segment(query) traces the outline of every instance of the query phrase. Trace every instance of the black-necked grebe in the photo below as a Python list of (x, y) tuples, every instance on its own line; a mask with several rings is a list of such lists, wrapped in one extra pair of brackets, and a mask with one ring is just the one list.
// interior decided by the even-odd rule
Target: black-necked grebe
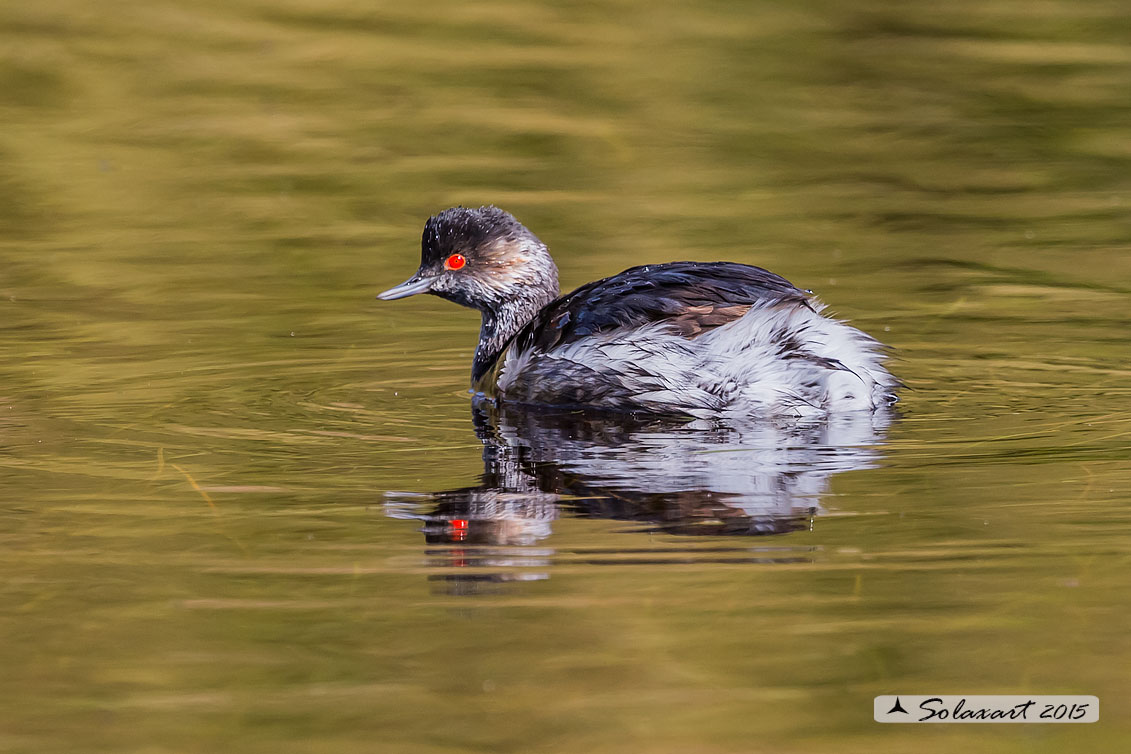
[(557, 269), (545, 245), (509, 213), (494, 207), (456, 207), (431, 217), (423, 230), (420, 268), (408, 281), (377, 296), (386, 301), (427, 292), (482, 312), (482, 327), (472, 369), (472, 388), (487, 398), (509, 402), (709, 417), (735, 414), (804, 416), (837, 411), (870, 410), (894, 403), (898, 381), (884, 368), (884, 347), (852, 326), (820, 315), (823, 305), (779, 276), (761, 268), (730, 262), (676, 262), (635, 267), (559, 297)]

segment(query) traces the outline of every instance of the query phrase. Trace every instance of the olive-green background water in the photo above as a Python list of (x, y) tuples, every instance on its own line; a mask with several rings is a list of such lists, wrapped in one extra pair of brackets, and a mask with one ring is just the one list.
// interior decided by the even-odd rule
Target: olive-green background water
[[(1131, 667), (1131, 345), (1131, 14), (1121, 0), (681, 3), (44, 0), (0, 5), (0, 752), (998, 752), (1125, 751), (1131, 743), (1127, 667)], [(387, 304), (372, 297), (415, 270), (420, 226), (430, 213), (456, 203), (507, 207), (552, 247), (567, 288), (645, 261), (728, 259), (773, 268), (899, 350), (895, 369), (909, 386), (874, 466), (835, 475), (809, 528), (782, 536), (699, 538), (652, 532), (622, 521), (562, 515), (536, 544), (466, 551), (426, 544), (419, 521), (389, 514), (387, 491), (432, 492), (474, 485), (484, 466), (465, 395), (477, 315), (429, 297)], [(893, 693), (1095, 693), (1103, 704), (1097, 725), (881, 726), (870, 720), (873, 695)]]

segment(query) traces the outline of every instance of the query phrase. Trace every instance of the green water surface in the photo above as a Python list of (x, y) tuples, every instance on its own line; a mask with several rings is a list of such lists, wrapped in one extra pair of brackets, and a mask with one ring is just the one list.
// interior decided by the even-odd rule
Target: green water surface
[[(1124, 0), (633, 2), (368, 2), (361, 0), (5, 0), (0, 9), (0, 752), (782, 753), (841, 752), (1117, 752), (1131, 750), (1131, 341), (1131, 15)], [(897, 350), (893, 368), (907, 384), (898, 414), (851, 427), (754, 427), (715, 435), (670, 428), (598, 426), (510, 416), (476, 428), (466, 393), (478, 315), (429, 296), (388, 303), (372, 298), (416, 269), (420, 228), (431, 212), (492, 202), (513, 212), (552, 248), (567, 288), (649, 261), (730, 259), (779, 272)], [(884, 693), (1097, 694), (1102, 706), (1095, 725), (887, 726), (872, 722), (872, 697)]]

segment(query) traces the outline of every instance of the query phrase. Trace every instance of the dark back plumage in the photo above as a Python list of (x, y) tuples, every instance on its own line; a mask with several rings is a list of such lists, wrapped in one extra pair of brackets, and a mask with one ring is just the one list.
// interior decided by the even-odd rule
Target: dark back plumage
[(662, 321), (668, 322), (672, 330), (690, 338), (740, 317), (753, 307), (787, 302), (807, 306), (807, 294), (779, 276), (762, 268), (729, 262), (674, 262), (631, 268), (617, 275), (587, 284), (547, 305), (516, 337), (515, 344), (521, 350), (532, 348), (543, 351), (606, 331), (640, 327)]

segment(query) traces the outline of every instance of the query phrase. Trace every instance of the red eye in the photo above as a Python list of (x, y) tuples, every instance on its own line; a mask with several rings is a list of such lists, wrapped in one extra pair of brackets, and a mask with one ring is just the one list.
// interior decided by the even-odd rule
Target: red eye
[(466, 258), (462, 255), (457, 253), (450, 256), (444, 261), (444, 267), (449, 270), (458, 270), (464, 267), (467, 262)]

